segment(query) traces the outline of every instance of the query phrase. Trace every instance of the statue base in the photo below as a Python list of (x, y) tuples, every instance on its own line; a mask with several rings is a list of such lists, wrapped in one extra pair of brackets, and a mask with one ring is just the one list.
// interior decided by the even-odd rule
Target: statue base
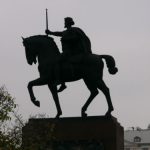
[(122, 126), (118, 123), (116, 118), (112, 117), (99, 116), (95, 116), (93, 117), (89, 117), (85, 118), (77, 117), (64, 118), (54, 119), (50, 118), (34, 119), (29, 119), (29, 122), (23, 128), (22, 146), (23, 150), (30, 150), (34, 149), (41, 150), (45, 149), (56, 150), (63, 150), (70, 149), (79, 150), (77, 149), (84, 150), (88, 150), (86, 149), (95, 150), (123, 150), (124, 148), (124, 131)]

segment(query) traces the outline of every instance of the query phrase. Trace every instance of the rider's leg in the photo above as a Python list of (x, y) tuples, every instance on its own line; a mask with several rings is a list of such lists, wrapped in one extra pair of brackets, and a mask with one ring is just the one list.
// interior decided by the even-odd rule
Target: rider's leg
[(61, 59), (59, 60), (57, 65), (56, 63), (55, 75), (56, 73), (56, 82), (58, 82), (58, 84), (61, 84), (58, 90), (57, 91), (57, 92), (61, 92), (68, 87), (65, 85), (65, 82), (62, 82), (62, 77), (61, 79), (62, 73), (61, 75), (62, 69), (62, 63), (66, 61), (66, 59), (65, 55), (63, 55), (59, 58)]
[(55, 84), (58, 85), (61, 83), (60, 74), (60, 64), (59, 63), (55, 65)]
[(57, 92), (61, 92), (66, 88), (68, 87), (64, 84), (66, 83), (61, 81), (62, 80), (61, 77), (61, 64), (59, 63), (60, 64), (56, 64), (55, 67), (55, 79), (56, 83), (55, 81), (56, 86), (60, 84), (61, 84), (58, 90), (57, 91)]

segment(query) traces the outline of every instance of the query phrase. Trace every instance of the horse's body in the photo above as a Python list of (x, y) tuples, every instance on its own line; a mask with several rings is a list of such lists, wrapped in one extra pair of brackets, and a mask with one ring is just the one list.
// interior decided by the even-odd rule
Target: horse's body
[[(92, 54), (84, 56), (82, 55), (71, 57), (69, 63), (63, 63), (61, 66), (61, 79), (60, 83), (63, 82), (67, 82), (76, 81), (80, 79), (83, 79), (87, 87), (91, 93), (90, 97), (88, 99), (85, 104), (82, 108), (82, 116), (88, 115), (84, 112), (88, 109), (87, 108), (92, 101), (98, 93), (98, 89), (100, 89), (104, 94), (106, 98), (108, 106), (108, 110), (106, 114), (106, 115), (110, 115), (111, 113), (114, 109), (112, 104), (108, 87), (105, 84), (102, 78), (103, 76), (103, 70), (104, 64), (102, 60), (103, 59), (105, 59), (110, 74), (114, 74), (117, 72), (117, 68), (115, 66), (115, 62), (112, 56), (106, 55), (97, 55)], [(28, 87), (29, 92), (31, 100), (36, 106), (40, 106), (40, 102), (36, 100), (32, 89), (34, 85), (35, 86), (48, 85), (49, 88), (51, 92), (57, 109), (57, 113), (56, 117), (58, 117), (63, 114), (60, 105), (57, 91), (55, 66), (58, 64), (58, 60), (61, 56), (56, 44), (55, 43), (52, 38), (42, 35), (44, 36), (41, 35), (37, 36), (33, 36), (25, 39), (24, 38), (23, 43), (25, 47), (27, 61), (31, 66), (33, 62), (36, 63), (36, 59), (38, 59), (39, 66), (38, 67), (40, 75), (40, 78), (37, 79), (29, 82)], [(75, 60), (78, 59), (78, 61)]]

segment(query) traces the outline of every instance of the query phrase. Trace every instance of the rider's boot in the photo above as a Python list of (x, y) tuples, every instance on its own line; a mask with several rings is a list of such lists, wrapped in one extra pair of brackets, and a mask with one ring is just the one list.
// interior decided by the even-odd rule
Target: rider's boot
[(61, 85), (57, 91), (57, 92), (61, 92), (68, 87), (65, 85), (65, 82), (61, 82), (61, 76), (60, 78), (61, 74), (61, 69), (60, 71), (61, 68), (59, 64), (55, 66), (55, 71), (56, 81), (55, 82), (56, 86), (60, 84), (61, 84)]
[(60, 92), (61, 92), (68, 87), (64, 84), (66, 83), (64, 82), (62, 83), (61, 84), (61, 85), (57, 91)]

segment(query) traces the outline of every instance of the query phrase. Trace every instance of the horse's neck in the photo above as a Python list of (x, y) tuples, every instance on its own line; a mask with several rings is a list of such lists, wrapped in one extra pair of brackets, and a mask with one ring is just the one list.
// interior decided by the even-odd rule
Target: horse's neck
[(43, 46), (42, 51), (41, 49), (38, 55), (38, 59), (39, 63), (43, 63), (41, 64), (45, 63), (49, 63), (47, 62), (52, 63), (56, 61), (57, 61), (58, 57), (60, 56), (60, 52), (58, 51), (54, 51), (54, 50), (47, 47), (44, 48)]
[(59, 57), (60, 53), (58, 48), (55, 42), (52, 38), (45, 37), (41, 39), (41, 37), (39, 38), (42, 40), (39, 40), (41, 43), (40, 47), (38, 47), (38, 59), (39, 63), (44, 64), (45, 62), (49, 62), (50, 63), (56, 61), (57, 58)]

